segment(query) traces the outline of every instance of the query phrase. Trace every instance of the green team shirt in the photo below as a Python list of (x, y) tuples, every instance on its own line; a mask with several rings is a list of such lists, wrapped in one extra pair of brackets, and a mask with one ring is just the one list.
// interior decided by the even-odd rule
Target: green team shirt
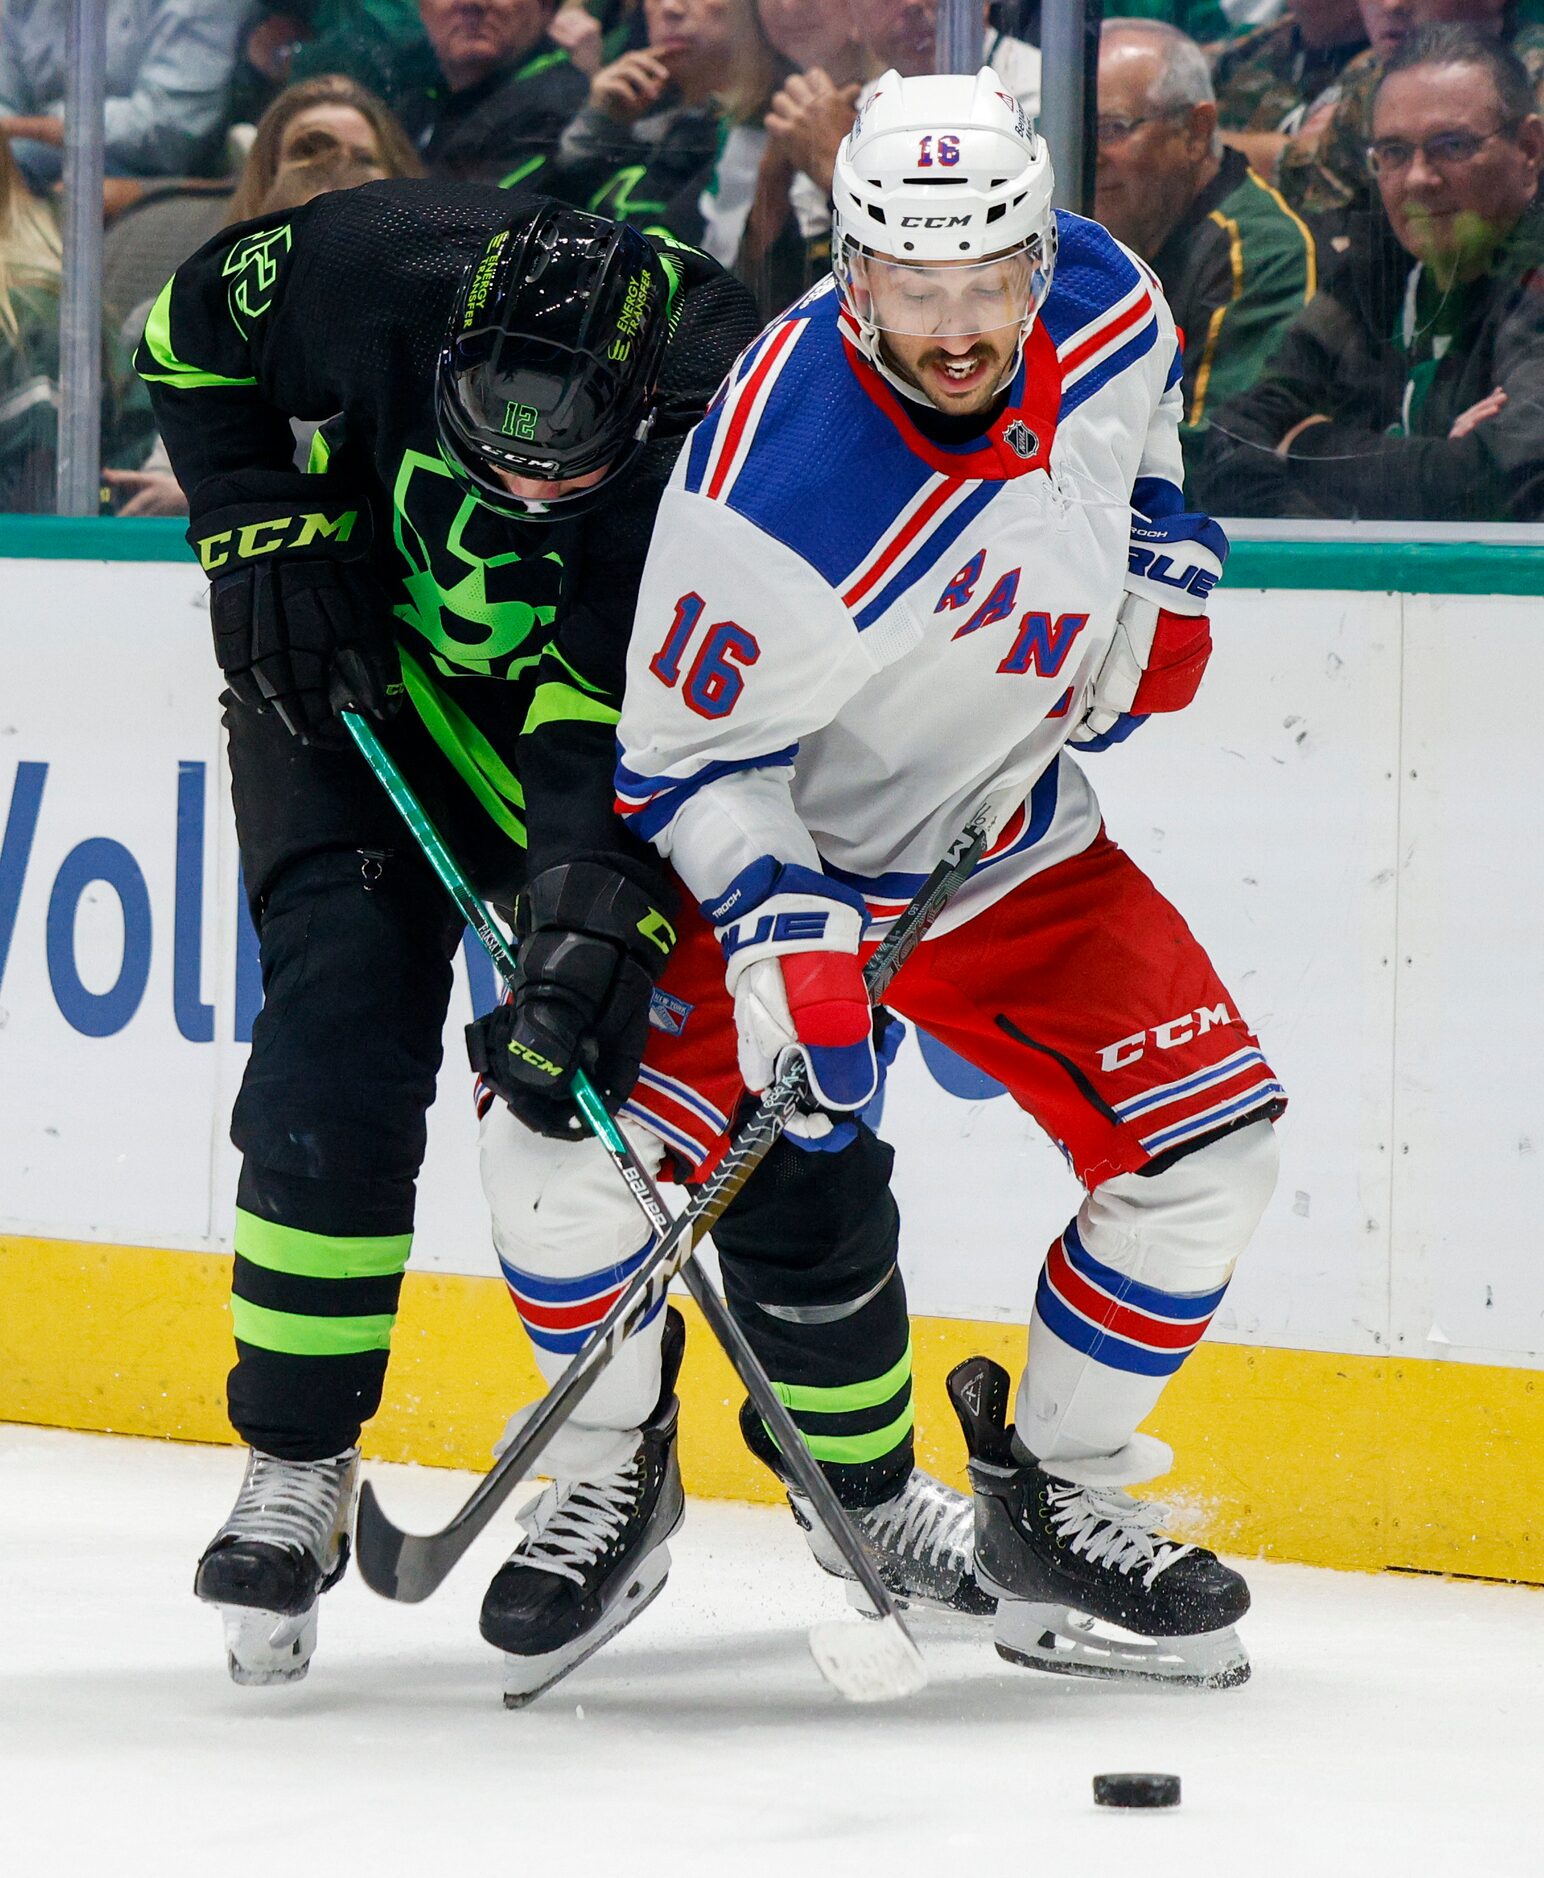
[(1205, 424), (1211, 411), (1258, 379), (1285, 329), (1318, 290), (1314, 239), (1303, 221), (1237, 152), (1225, 151), (1218, 175), (1197, 199), (1152, 262), (1182, 335), (1185, 427), (1192, 432)]

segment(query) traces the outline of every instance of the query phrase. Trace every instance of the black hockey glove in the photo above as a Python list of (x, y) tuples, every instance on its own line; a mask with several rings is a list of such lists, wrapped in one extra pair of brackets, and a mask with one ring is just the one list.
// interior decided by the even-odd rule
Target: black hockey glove
[(256, 470), (243, 476), (213, 478), (198, 487), (187, 537), (211, 582), (211, 615), (217, 660), (235, 697), (259, 712), (271, 707), (290, 732), (305, 742), (336, 737), (335, 709), (349, 703), (380, 719), (387, 715), (401, 687), (387, 601), (368, 564), (372, 528), (369, 507), (318, 476)]
[(586, 1131), (566, 1089), (576, 1067), (590, 1075), (609, 1112), (614, 1112), (632, 1091), (647, 1043), (652, 989), (676, 938), (660, 893), (643, 885), (644, 871), (616, 858), (581, 858), (544, 870), (522, 890), (516, 912), (519, 969), (513, 997), (467, 1027), (468, 1056), (472, 1066), (527, 1126), (548, 1137), (575, 1140)]

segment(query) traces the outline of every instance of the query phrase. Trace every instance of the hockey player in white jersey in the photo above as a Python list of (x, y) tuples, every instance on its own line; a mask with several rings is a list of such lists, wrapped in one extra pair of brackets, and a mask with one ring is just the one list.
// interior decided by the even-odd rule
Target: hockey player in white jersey
[[(894, 983), (890, 1005), (1001, 1082), (1062, 1147), (1087, 1196), (1044, 1262), (1011, 1426), (1005, 1372), (980, 1357), (956, 1368), (949, 1387), (969, 1445), (979, 1581), (999, 1598), (995, 1638), (1003, 1656), (1040, 1667), (1228, 1685), (1249, 1673), (1234, 1625), (1249, 1603), (1239, 1574), (1163, 1533), (1160, 1512), (1121, 1490), (1164, 1472), (1172, 1456), (1138, 1428), (1211, 1319), (1273, 1187), (1282, 1089), (1205, 954), (1178, 914), (1108, 837), (1078, 758), (1191, 701), (1211, 648), (1205, 605), (1228, 548), (1217, 524), (1184, 510), (1178, 437), (1180, 360), (1173, 323), (1153, 275), (1097, 225), (1053, 210), (1046, 150), (989, 69), (974, 78), (885, 76), (843, 146), (836, 165), (834, 275), (761, 336), (683, 452), (661, 508), (638, 607), (620, 730), (619, 809), (670, 859), (702, 917), (687, 920), (663, 984), (672, 1032), (656, 1031), (627, 1114), (688, 1162), (707, 1158), (744, 1085), (764, 1089), (787, 1051), (802, 1051), (822, 1110), (815, 1134), (871, 1099), (878, 1071), (859, 969), (867, 950), (982, 800), (995, 804), (997, 836), (974, 877)], [(807, 1421), (877, 1398), (806, 1387)], [(776, 1376), (777, 1338), (730, 1289)]]

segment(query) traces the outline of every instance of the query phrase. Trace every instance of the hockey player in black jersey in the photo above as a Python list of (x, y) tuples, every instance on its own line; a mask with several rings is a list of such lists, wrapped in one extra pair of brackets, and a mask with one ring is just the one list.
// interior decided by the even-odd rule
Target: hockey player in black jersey
[[(345, 1570), (361, 1428), (380, 1404), (460, 921), (334, 717), (345, 701), (366, 709), (484, 896), (517, 913), (523, 963), (518, 998), (472, 1028), (472, 1057), (524, 1124), (517, 1139), (572, 1141), (571, 1104), (507, 1072), (520, 1051), (587, 1069), (613, 1107), (629, 1094), (647, 1031), (652, 986), (671, 945), (671, 895), (656, 857), (612, 815), (614, 740), (628, 632), (653, 515), (682, 438), (756, 326), (748, 295), (705, 256), (549, 203), (525, 208), (480, 185), (392, 182), (322, 197), (296, 212), (226, 230), (182, 267), (154, 304), (137, 357), (191, 511), (190, 538), (209, 577), (245, 887), (260, 938), (265, 999), (231, 1129), (240, 1152), (232, 1304), (238, 1358), (228, 1386), (231, 1421), (252, 1452), (238, 1502), (199, 1562), (197, 1593), (223, 1610), (232, 1676), (258, 1683), (303, 1675), (315, 1642), (317, 1599)], [(620, 1359), (582, 1407), (616, 1449), (558, 1475), (484, 1605), (483, 1633), (511, 1656), (511, 1691), (533, 1693), (597, 1647), (659, 1588), (681, 1502), (674, 1452), (676, 1337)], [(790, 1219), (795, 1264), (826, 1264), (830, 1228)], [(306, 472), (294, 468), (291, 418), (319, 423)], [(882, 1187), (889, 1160), (869, 1154), (865, 1179)], [(567, 1359), (536, 1346), (549, 1375)]]

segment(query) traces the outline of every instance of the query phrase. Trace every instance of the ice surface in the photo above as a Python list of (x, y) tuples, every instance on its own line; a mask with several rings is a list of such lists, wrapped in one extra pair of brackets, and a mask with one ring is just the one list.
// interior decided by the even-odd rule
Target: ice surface
[[(1079, 1683), (1008, 1668), (977, 1633), (919, 1622), (933, 1682), (921, 1696), (887, 1709), (848, 1708), (823, 1685), (805, 1647), (807, 1624), (845, 1609), (842, 1589), (818, 1574), (789, 1518), (773, 1510), (693, 1503), (666, 1593), (617, 1641), (528, 1711), (501, 1708), (497, 1659), (475, 1633), (480, 1592), (513, 1535), (507, 1513), (428, 1604), (392, 1607), (351, 1577), (322, 1603), (321, 1646), (308, 1681), (289, 1689), (238, 1690), (225, 1679), (217, 1617), (190, 1596), (194, 1559), (235, 1495), (242, 1463), (234, 1451), (0, 1427), (0, 1604), (7, 1632), (0, 1686), (0, 1869), (13, 1874), (386, 1875), (715, 1878), (1109, 1874), (1318, 1878), (1511, 1878), (1544, 1873), (1544, 1594), (1523, 1589), (1249, 1565), (1256, 1606), (1245, 1627), (1256, 1676), (1242, 1692), (1206, 1695)], [(387, 1509), (407, 1524), (436, 1524), (469, 1489), (466, 1475), (376, 1466)], [(1185, 1803), (1173, 1814), (1105, 1814), (1090, 1802), (1094, 1772), (1148, 1769), (1180, 1773)]]

